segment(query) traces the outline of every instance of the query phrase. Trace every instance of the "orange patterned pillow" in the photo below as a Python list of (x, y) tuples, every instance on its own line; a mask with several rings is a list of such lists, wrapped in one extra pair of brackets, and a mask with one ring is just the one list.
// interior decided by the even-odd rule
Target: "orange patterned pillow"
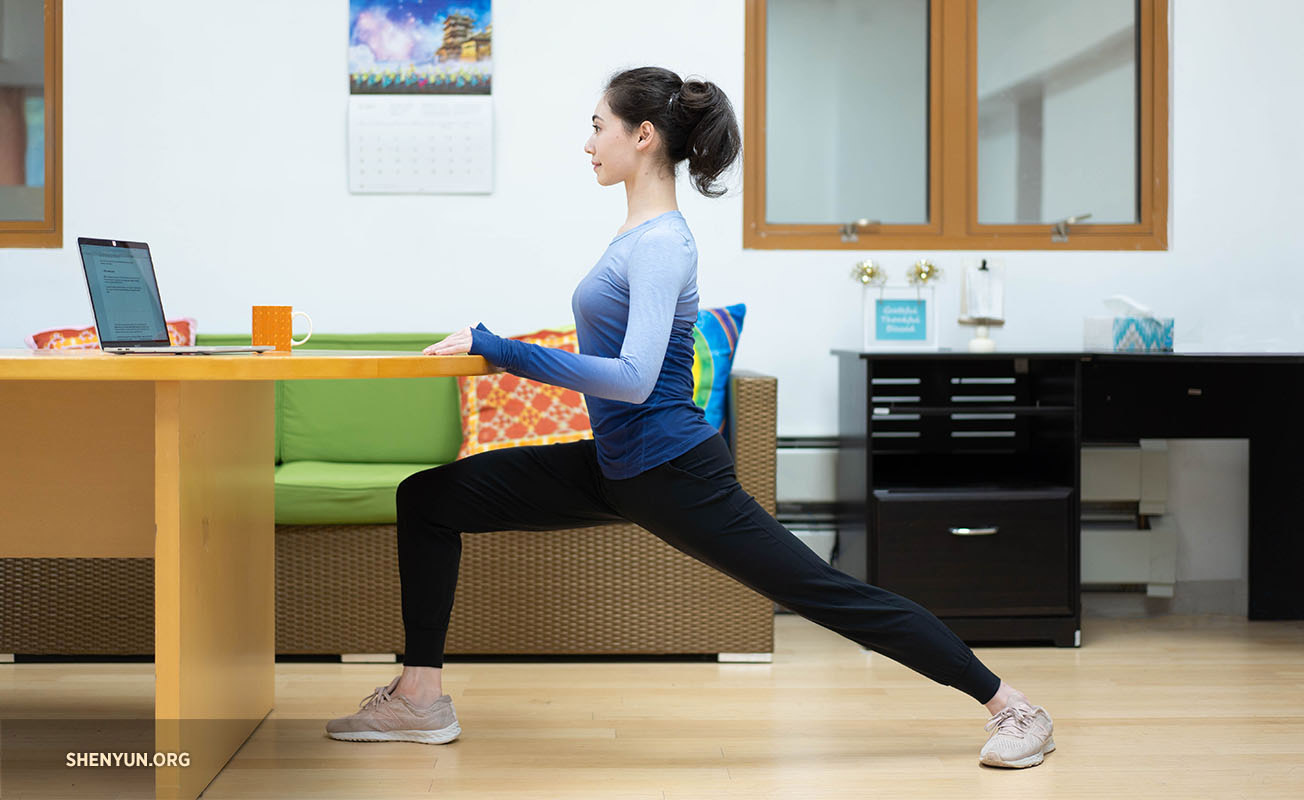
[[(100, 345), (96, 327), (92, 325), (81, 328), (66, 328), (45, 330), (28, 336), (25, 342), (30, 349), (98, 349)], [(186, 346), (194, 345), (197, 323), (194, 318), (180, 318), (166, 321), (170, 344)]]
[[(457, 458), (506, 447), (563, 443), (592, 437), (591, 425), (582, 393), (546, 384), (502, 372), (486, 376), (462, 376), (458, 378), (461, 401), (462, 444)], [(559, 330), (546, 330), (511, 338), (543, 346), (578, 352), (577, 334), (573, 327)]]

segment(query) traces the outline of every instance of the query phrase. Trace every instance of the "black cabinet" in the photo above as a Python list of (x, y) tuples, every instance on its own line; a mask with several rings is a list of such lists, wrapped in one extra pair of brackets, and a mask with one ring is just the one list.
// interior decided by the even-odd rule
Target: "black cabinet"
[(838, 568), (929, 607), (967, 641), (1047, 641), (1072, 645), (1079, 639), (1079, 472), (1081, 443), (1130, 443), (1142, 438), (1246, 438), (1249, 442), (1249, 619), (1304, 619), (1304, 592), (1299, 588), (1298, 565), (1304, 562), (1304, 531), (1297, 509), (1300, 454), (1304, 449), (1304, 354), (1168, 353), (871, 353), (835, 350), (839, 365)]
[(839, 353), (839, 568), (927, 607), (968, 642), (1030, 642), (1072, 646), (1080, 642), (1078, 505), (1080, 428), (1078, 408), (1080, 359), (1062, 356), (1015, 355)]

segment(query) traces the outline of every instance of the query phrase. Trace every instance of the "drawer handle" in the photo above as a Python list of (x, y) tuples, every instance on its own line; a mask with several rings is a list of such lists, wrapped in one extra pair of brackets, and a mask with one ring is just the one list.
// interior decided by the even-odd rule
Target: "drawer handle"
[(973, 528), (967, 527), (953, 527), (949, 529), (952, 535), (961, 536), (969, 536), (992, 535), (996, 534), (999, 529), (997, 526)]

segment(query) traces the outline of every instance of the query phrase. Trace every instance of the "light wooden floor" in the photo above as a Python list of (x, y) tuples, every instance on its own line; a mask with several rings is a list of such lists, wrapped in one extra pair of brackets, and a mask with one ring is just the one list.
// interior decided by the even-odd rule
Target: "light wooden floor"
[[(982, 648), (977, 652), (992, 669), (1048, 709), (1055, 719), (1058, 749), (1040, 767), (1012, 772), (978, 766), (986, 710), (966, 696), (930, 681), (797, 616), (776, 616), (776, 650), (773, 664), (655, 663), (450, 663), (445, 674), (464, 732), (452, 745), (344, 743), (324, 737), (323, 720), (352, 711), (359, 699), (398, 672), (397, 665), (277, 664), (277, 708), (206, 791), (205, 798), (580, 798), (674, 800), (693, 798), (1080, 798), (1304, 798), (1304, 622), (1252, 622), (1232, 617), (1087, 618), (1082, 648)], [(0, 664), (0, 703), (6, 716), (39, 707), (74, 718), (150, 710), (151, 665)]]

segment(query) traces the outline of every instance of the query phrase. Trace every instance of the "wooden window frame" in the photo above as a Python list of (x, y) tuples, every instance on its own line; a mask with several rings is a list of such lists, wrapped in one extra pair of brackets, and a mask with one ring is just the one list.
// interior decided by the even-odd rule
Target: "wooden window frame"
[(858, 241), (843, 242), (841, 232), (844, 222), (829, 224), (775, 224), (766, 222), (766, 125), (766, 0), (747, 0), (745, 41), (744, 176), (743, 248), (748, 249), (944, 250), (1167, 250), (1168, 233), (1168, 5), (1166, 0), (1138, 0), (1138, 158), (1139, 222), (1135, 224), (1073, 224), (1066, 242), (1053, 242), (1050, 224), (984, 225), (978, 223), (977, 146), (977, 0), (929, 0), (929, 94), (928, 223), (920, 225), (878, 225), (858, 228)]
[(0, 221), (0, 248), (30, 247), (35, 248), (59, 248), (63, 246), (62, 227), (62, 0), (44, 0), (44, 50), (45, 172), (44, 211), (42, 220)]

